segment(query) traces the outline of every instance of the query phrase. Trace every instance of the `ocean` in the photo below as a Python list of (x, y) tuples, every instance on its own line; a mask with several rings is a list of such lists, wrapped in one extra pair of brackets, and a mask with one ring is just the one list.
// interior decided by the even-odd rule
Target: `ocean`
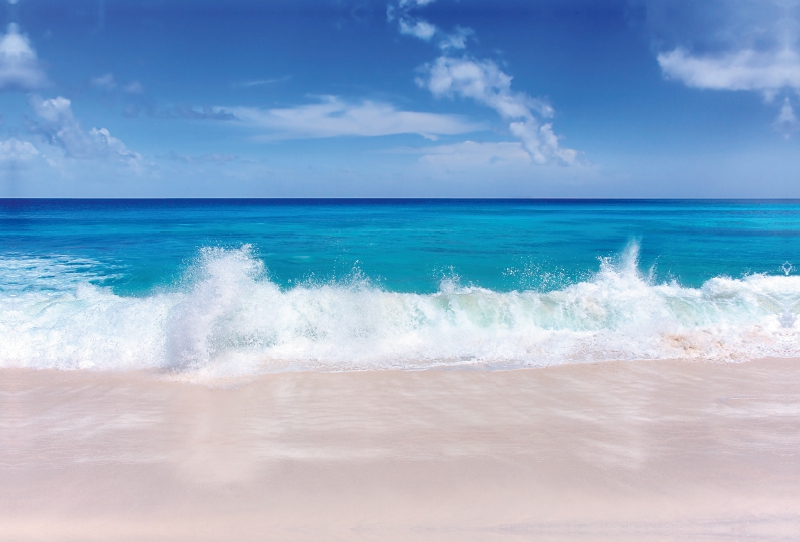
[(112, 370), (151, 369), (211, 376), (232, 376), (279, 371), (456, 368), (513, 368), (608, 360), (681, 359), (736, 361), (761, 357), (799, 357), (800, 341), (800, 201), (466, 200), (0, 200), (0, 367)]

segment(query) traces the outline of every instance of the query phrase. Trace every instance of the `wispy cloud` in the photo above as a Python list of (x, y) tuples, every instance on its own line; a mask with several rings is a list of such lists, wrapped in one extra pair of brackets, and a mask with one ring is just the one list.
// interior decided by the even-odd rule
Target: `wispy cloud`
[(465, 49), (467, 44), (467, 40), (470, 36), (474, 35), (474, 31), (470, 28), (456, 26), (452, 33), (444, 35), (439, 43), (439, 47), (443, 50), (454, 49)]
[(773, 93), (785, 87), (800, 90), (800, 54), (790, 49), (775, 51), (760, 52), (750, 49), (716, 55), (694, 56), (684, 49), (679, 48), (670, 52), (659, 54), (657, 58), (665, 76), (681, 81), (690, 87), (720, 90), (752, 90)]
[(104, 74), (104, 75), (92, 78), (90, 81), (93, 86), (102, 90), (111, 91), (115, 89), (118, 85), (112, 72)]
[(236, 120), (236, 116), (228, 110), (219, 107), (203, 106), (195, 106), (183, 104), (176, 104), (158, 108), (151, 101), (143, 100), (137, 103), (131, 103), (126, 106), (123, 113), (127, 117), (133, 118), (146, 117), (160, 119), (207, 121), (229, 121)]
[(778, 115), (773, 124), (773, 128), (787, 139), (800, 128), (800, 123), (797, 118), (788, 97), (786, 97)]
[(232, 113), (224, 108), (205, 106), (199, 108), (185, 105), (178, 104), (167, 108), (157, 112), (154, 116), (161, 118), (183, 119), (190, 120), (204, 120), (227, 121), (235, 120), (236, 116)]
[(456, 49), (465, 49), (467, 37), (474, 34), (473, 29), (456, 26), (453, 32), (449, 34), (426, 20), (415, 15), (415, 9), (431, 4), (434, 0), (401, 0), (396, 6), (390, 4), (387, 8), (387, 19), (391, 22), (397, 19), (399, 32), (404, 35), (408, 35), (429, 42), (435, 38), (441, 50)]
[(292, 77), (287, 75), (279, 78), (275, 78), (254, 80), (248, 81), (236, 82), (232, 84), (232, 88), (249, 88), (261, 86), (265, 86), (274, 84), (284, 82), (290, 79)]
[[(113, 73), (108, 73), (101, 76), (95, 77), (90, 80), (91, 84), (95, 87), (110, 92), (116, 89), (120, 86)], [(121, 86), (121, 91), (131, 94), (141, 94), (144, 90), (144, 86), (137, 79)]]
[(432, 3), (436, 0), (400, 0), (399, 6), (403, 7), (412, 6), (424, 6)]
[(576, 150), (562, 147), (552, 128), (552, 122), (542, 123), (538, 117), (546, 119), (552, 118), (554, 114), (553, 108), (544, 101), (511, 89), (512, 77), (501, 70), (493, 60), (477, 60), (468, 55), (458, 58), (451, 55), (453, 50), (466, 49), (467, 39), (474, 34), (473, 29), (456, 26), (452, 33), (447, 34), (434, 25), (416, 16), (416, 10), (434, 0), (400, 0), (396, 6), (390, 5), (387, 11), (387, 18), (391, 22), (397, 19), (400, 33), (413, 36), (426, 41), (431, 41), (437, 36), (442, 55), (433, 62), (424, 65), (421, 69), (424, 75), (416, 80), (418, 85), (429, 90), (436, 96), (453, 98), (457, 96), (472, 99), (495, 110), (503, 119), (512, 121), (508, 126), (510, 133), (519, 139), (523, 148), (536, 163), (543, 164), (552, 158), (563, 164), (574, 164), (579, 156)]
[(21, 90), (26, 91), (39, 89), (47, 85), (48, 81), (45, 73), (39, 62), (35, 51), (32, 47), (28, 38), (19, 32), (19, 28), (16, 24), (12, 23), (8, 25), (6, 33), (0, 39), (0, 90)]
[(277, 139), (300, 138), (321, 138), (347, 136), (380, 136), (400, 134), (417, 134), (433, 139), (440, 135), (450, 135), (472, 132), (482, 129), (482, 125), (468, 122), (459, 116), (398, 110), (393, 105), (366, 100), (359, 103), (350, 103), (333, 96), (326, 96), (321, 102), (288, 108), (262, 109), (246, 107), (225, 108), (243, 122), (270, 131), (267, 137)]
[(491, 60), (478, 61), (468, 57), (456, 58), (441, 55), (434, 63), (423, 66), (424, 76), (417, 79), (418, 85), (428, 89), (437, 97), (446, 96), (451, 98), (455, 96), (470, 98), (495, 110), (502, 118), (514, 121), (509, 124), (509, 131), (520, 140), (535, 162), (542, 163), (553, 157), (567, 164), (573, 163), (577, 157), (577, 151), (561, 147), (557, 138), (553, 132), (551, 123), (541, 124), (537, 117), (550, 118), (554, 115), (553, 108), (544, 101), (534, 98), (523, 92), (516, 92), (511, 89), (512, 77), (506, 74)]

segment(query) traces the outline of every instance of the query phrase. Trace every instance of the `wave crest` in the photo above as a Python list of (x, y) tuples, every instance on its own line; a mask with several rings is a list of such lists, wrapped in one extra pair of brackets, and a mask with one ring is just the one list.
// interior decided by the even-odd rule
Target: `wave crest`
[[(632, 245), (618, 260), (602, 259), (599, 271), (588, 280), (551, 292), (523, 291), (501, 292), (445, 281), (434, 295), (386, 292), (359, 275), (344, 283), (306, 284), (283, 290), (268, 279), (264, 266), (246, 246), (236, 250), (205, 248), (175, 291), (159, 291), (144, 297), (117, 296), (110, 288), (90, 284), (91, 270), (83, 280), (76, 280), (76, 266), (49, 264), (47, 287), (32, 287), (29, 277), (19, 273), (20, 265), (5, 261), (1, 269), (17, 269), (19, 288), (4, 288), (0, 297), (0, 367), (125, 369), (159, 368), (223, 376), (292, 369), (335, 370), (377, 368), (410, 368), (481, 363), (509, 368), (614, 359), (697, 358), (715, 360), (733, 360), (767, 356), (800, 357), (800, 327), (795, 316), (800, 308), (800, 277), (753, 275), (740, 279), (716, 276), (699, 288), (685, 288), (674, 282), (657, 284), (638, 270), (638, 246)], [(24, 268), (35, 268), (37, 262), (27, 259)]]

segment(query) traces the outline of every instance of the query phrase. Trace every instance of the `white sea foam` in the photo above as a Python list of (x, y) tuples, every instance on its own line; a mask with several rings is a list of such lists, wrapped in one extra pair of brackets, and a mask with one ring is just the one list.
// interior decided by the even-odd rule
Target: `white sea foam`
[(615, 359), (692, 358), (716, 360), (738, 360), (763, 356), (800, 357), (800, 277), (753, 275), (740, 279), (716, 277), (699, 288), (687, 288), (674, 283), (655, 283), (637, 269), (637, 249), (633, 245), (619, 261), (603, 260), (593, 278), (552, 292), (523, 291), (500, 292), (444, 281), (437, 293), (425, 295), (388, 292), (357, 278), (346, 283), (306, 284), (284, 290), (267, 279), (262, 263), (245, 247), (239, 250), (205, 249), (178, 288), (141, 297), (121, 296), (89, 282), (97, 278), (88, 262), (18, 259), (0, 261), (0, 282), (7, 285), (0, 293), (0, 367), (124, 369), (159, 368), (212, 376), (227, 376), (292, 369), (334, 370), (373, 368), (421, 368), (439, 365), (480, 364), (515, 367)]

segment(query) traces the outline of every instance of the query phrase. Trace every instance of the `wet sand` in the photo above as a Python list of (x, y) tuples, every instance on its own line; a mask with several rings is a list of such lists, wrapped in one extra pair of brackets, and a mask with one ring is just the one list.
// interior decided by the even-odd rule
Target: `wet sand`
[(267, 375), (226, 388), (172, 381), (158, 374), (0, 370), (0, 539), (5, 541), (184, 540), (459, 540), (800, 540), (800, 360), (759, 360), (735, 364), (664, 361), (615, 362), (508, 371), (465, 371), (302, 373)]

